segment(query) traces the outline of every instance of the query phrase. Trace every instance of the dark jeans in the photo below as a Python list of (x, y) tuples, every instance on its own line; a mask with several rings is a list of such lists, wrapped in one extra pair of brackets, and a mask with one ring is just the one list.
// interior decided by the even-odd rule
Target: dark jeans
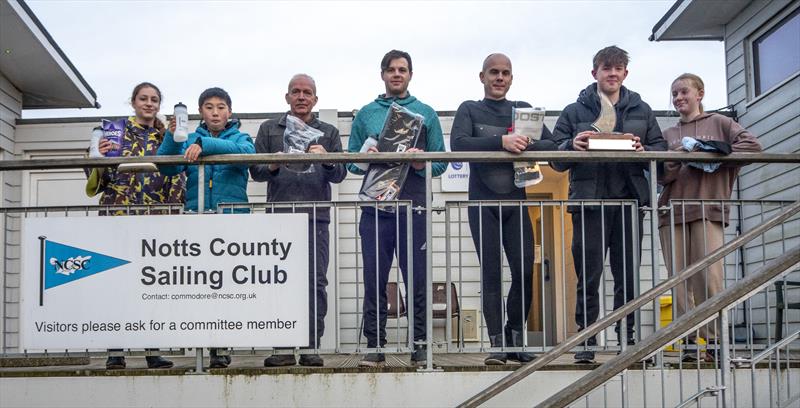
[[(638, 250), (634, 259), (633, 233), (630, 206), (609, 205), (601, 212), (599, 207), (584, 208), (583, 213), (579, 211), (572, 213), (573, 234), (572, 251), (577, 279), (576, 322), (580, 331), (597, 321), (599, 310), (599, 287), (602, 281), (602, 275), (606, 252), (610, 253), (610, 267), (614, 282), (614, 309), (618, 308), (635, 297), (635, 280), (638, 276), (638, 261), (641, 257), (642, 228), (638, 227)], [(627, 339), (633, 339), (635, 331), (635, 314), (626, 315)], [(637, 225), (641, 226), (643, 214), (637, 213)], [(586, 342), (590, 345), (597, 344), (594, 337)], [(615, 331), (620, 332), (619, 323)]]
[(531, 301), (533, 258), (533, 234), (530, 219), (526, 207), (503, 207), (501, 211), (499, 206), (485, 206), (480, 208), (472, 206), (468, 208), (468, 217), (471, 232), (481, 265), (482, 285), (482, 298), (483, 312), (489, 336), (498, 335), (503, 331), (502, 278), (502, 263), (501, 242), (511, 270), (511, 283), (506, 304), (507, 320), (506, 327), (521, 332), (528, 317)]
[(326, 275), (329, 263), (329, 223), (309, 221), (309, 326), (310, 347), (314, 348), (319, 347), (319, 342), (324, 333), (325, 325), (324, 321), (328, 311), (327, 292), (328, 279)]
[[(397, 255), (398, 261), (406, 291), (406, 305), (408, 303), (407, 230), (407, 218), (405, 208), (400, 208), (396, 214), (379, 211), (377, 217), (375, 208), (363, 208), (359, 223), (359, 232), (361, 239), (363, 266), (364, 292), (363, 315), (363, 333), (367, 340), (367, 346), (371, 348), (386, 345), (386, 334), (387, 306), (386, 287), (394, 255)], [(413, 341), (426, 340), (426, 252), (425, 213), (414, 211), (412, 215), (413, 281)]]

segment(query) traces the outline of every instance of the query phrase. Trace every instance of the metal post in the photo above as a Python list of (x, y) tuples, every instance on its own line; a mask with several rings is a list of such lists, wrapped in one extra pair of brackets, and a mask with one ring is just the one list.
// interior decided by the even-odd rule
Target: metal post
[[(650, 160), (649, 164), (650, 176), (650, 213), (651, 263), (652, 287), (656, 287), (659, 282), (659, 265), (657, 255), (659, 249), (658, 230), (658, 213), (657, 180), (657, 164), (656, 160)], [(653, 299), (653, 318), (654, 332), (658, 330), (660, 323), (660, 309), (659, 298)], [(663, 351), (655, 354), (655, 363), (657, 367), (663, 367)], [(638, 334), (640, 340), (642, 337), (642, 333)], [(638, 236), (634, 238), (638, 239)]]
[(731, 374), (730, 368), (729, 343), (729, 332), (727, 308), (724, 308), (718, 312), (718, 322), (720, 330), (719, 336), (717, 336), (717, 346), (720, 348), (717, 350), (718, 362), (718, 366), (720, 371), (721, 407), (725, 408), (728, 406), (731, 395), (728, 391), (728, 386)]
[(204, 196), (205, 190), (204, 192), (205, 186), (205, 165), (200, 164), (202, 165), (198, 165), (198, 187), (197, 214), (202, 214), (205, 209), (205, 200)]
[[(339, 240), (339, 232), (338, 225), (340, 221), (339, 212), (339, 206), (334, 206), (333, 217), (333, 223), (334, 235), (333, 243), (334, 251), (333, 249), (334, 257), (333, 262), (334, 268), (333, 285), (335, 292), (333, 308), (334, 308), (334, 324), (335, 346), (335, 353), (340, 353), (340, 322), (339, 309), (340, 297), (339, 274), (339, 253), (340, 249), (338, 244)], [(359, 337), (362, 334), (358, 333)]]
[[(432, 210), (432, 162), (426, 159), (425, 164), (425, 180), (426, 186), (425, 190), (426, 238), (425, 242), (426, 272), (425, 291), (426, 289), (426, 343), (427, 363), (425, 369), (429, 371), (433, 370), (432, 343), (433, 326), (432, 321), (432, 284), (433, 280), (432, 275)], [(449, 291), (449, 287), (445, 289)]]
[[(416, 343), (415, 340), (415, 307), (414, 302), (416, 298), (415, 286), (423, 283), (414, 281), (414, 263), (413, 224), (414, 210), (413, 203), (405, 205), (403, 209), (405, 213), (405, 229), (406, 233), (404, 237), (400, 237), (400, 229), (399, 220), (400, 208), (395, 201), (396, 227), (396, 242), (399, 243), (401, 238), (405, 239), (406, 253), (406, 276), (408, 280), (406, 294), (407, 302), (407, 310), (408, 332), (406, 344), (413, 354)], [(399, 284), (401, 271), (398, 264), (395, 268), (396, 280)], [(399, 350), (399, 315), (396, 321), (396, 331), (398, 334), (397, 341)], [(400, 286), (398, 283), (396, 294), (398, 301), (401, 299)]]
[[(205, 165), (198, 165), (198, 188), (197, 215), (202, 215), (204, 211), (205, 207), (204, 191), (205, 187)], [(197, 347), (195, 350), (196, 357), (195, 366), (195, 373), (198, 374), (205, 373), (204, 369), (203, 354), (203, 347)]]
[[(445, 339), (445, 349), (449, 354), (452, 341), (452, 301), (451, 286), (452, 282), (451, 269), (451, 260), (450, 256), (451, 252), (451, 244), (450, 211), (446, 206), (445, 211), (445, 270), (446, 278), (445, 282), (446, 288), (446, 304)], [(461, 319), (460, 314), (457, 318)]]

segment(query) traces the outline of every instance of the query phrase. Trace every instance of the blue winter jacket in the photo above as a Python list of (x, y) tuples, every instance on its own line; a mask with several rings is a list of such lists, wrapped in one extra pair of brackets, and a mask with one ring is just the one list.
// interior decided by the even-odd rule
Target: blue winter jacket
[[(255, 153), (254, 143), (250, 135), (239, 131), (240, 124), (237, 119), (229, 122), (224, 130), (218, 136), (212, 136), (205, 124), (201, 124), (194, 132), (188, 135), (188, 139), (183, 143), (174, 142), (172, 133), (168, 131), (158, 151), (158, 155), (182, 155), (189, 146), (201, 138), (202, 148), (201, 156), (206, 156), (224, 154), (250, 154)], [(205, 175), (204, 210), (216, 210), (219, 203), (248, 203), (247, 189), (248, 175), (248, 164), (212, 164), (205, 166)], [(163, 175), (174, 175), (185, 171), (187, 174), (185, 210), (190, 211), (197, 211), (198, 205), (198, 165), (165, 165), (158, 168)]]

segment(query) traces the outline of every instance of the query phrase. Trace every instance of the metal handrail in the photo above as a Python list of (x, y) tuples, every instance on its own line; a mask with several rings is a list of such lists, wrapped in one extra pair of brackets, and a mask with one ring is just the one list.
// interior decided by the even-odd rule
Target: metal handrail
[[(596, 321), (596, 322), (542, 355), (532, 362), (516, 370), (460, 404), (459, 407), (475, 407), (497, 395), (585, 341), (596, 334), (630, 314), (662, 294), (676, 286), (686, 279), (708, 267), (751, 240), (788, 219), (800, 211), (800, 201), (796, 201), (780, 213), (736, 238), (713, 252), (703, 259), (691, 265), (682, 271), (671, 276), (646, 292)], [(617, 358), (633, 350), (629, 348)], [(800, 252), (797, 248), (787, 253)], [(640, 358), (644, 358), (648, 354), (642, 354)], [(703, 304), (711, 304), (709, 300)], [(634, 348), (639, 349), (641, 343)]]
[(743, 358), (737, 358), (731, 359), (731, 362), (735, 364), (748, 364), (752, 365), (756, 364), (767, 357), (771, 354), (776, 350), (786, 346), (793, 342), (795, 339), (800, 338), (800, 331), (796, 332), (783, 338), (781, 341), (777, 342), (766, 348), (763, 351), (749, 359)]
[(745, 164), (750, 163), (800, 163), (800, 153), (735, 153), (725, 156), (713, 153), (657, 152), (597, 151), (587, 152), (565, 151), (537, 151), (518, 154), (503, 152), (424, 152), (402, 153), (329, 153), (322, 155), (285, 154), (271, 153), (214, 155), (203, 157), (194, 162), (190, 162), (181, 156), (149, 156), (102, 158), (59, 158), (8, 160), (0, 161), (0, 171), (110, 167), (125, 163), (152, 163), (160, 165), (247, 164), (288, 163), (305, 163), (324, 162), (328, 163), (387, 162), (498, 162), (521, 161), (586, 162), (632, 162), (665, 161), (720, 162)]
[[(722, 313), (738, 301), (747, 298), (767, 285), (772, 279), (800, 262), (800, 245), (789, 250), (777, 258), (770, 261), (757, 271), (741, 280), (731, 287), (726, 289), (679, 318), (665, 328), (659, 330), (639, 343), (631, 346), (621, 353), (574, 383), (562, 389), (537, 406), (541, 408), (550, 407), (562, 407), (566, 406), (629, 367), (632, 364), (666, 345), (715, 314)], [(723, 348), (720, 366), (725, 368), (729, 363)]]
[(704, 397), (708, 394), (710, 396), (718, 396), (719, 392), (725, 389), (727, 387), (711, 386), (703, 389), (694, 394), (678, 405), (674, 408), (682, 408), (694, 402), (699, 403), (700, 398)]

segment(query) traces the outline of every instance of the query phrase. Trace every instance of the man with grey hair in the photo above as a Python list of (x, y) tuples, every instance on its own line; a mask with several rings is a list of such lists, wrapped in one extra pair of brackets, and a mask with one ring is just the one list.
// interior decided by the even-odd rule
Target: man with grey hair
[[(260, 125), (255, 144), (257, 153), (283, 153), (284, 139), (288, 115), (301, 120), (311, 127), (322, 131), (323, 135), (309, 145), (307, 152), (313, 154), (342, 151), (341, 139), (336, 126), (318, 120), (312, 111), (318, 100), (315, 81), (307, 74), (297, 74), (291, 78), (285, 98), (290, 110), (278, 119), (267, 120)], [(343, 164), (315, 163), (297, 172), (295, 164), (291, 167), (279, 164), (258, 164), (250, 167), (250, 174), (255, 181), (267, 181), (267, 202), (331, 201), (331, 183), (340, 183), (347, 174)], [(275, 212), (301, 212), (309, 214), (309, 347), (318, 349), (324, 330), (324, 319), (327, 313), (327, 272), (329, 256), (329, 238), (330, 208), (298, 208), (293, 211), (289, 209), (275, 209)], [(265, 359), (264, 365), (268, 367), (293, 365), (297, 362), (293, 354), (276, 354)], [(323, 366), (323, 359), (317, 354), (301, 354), (299, 364), (306, 366)]]

